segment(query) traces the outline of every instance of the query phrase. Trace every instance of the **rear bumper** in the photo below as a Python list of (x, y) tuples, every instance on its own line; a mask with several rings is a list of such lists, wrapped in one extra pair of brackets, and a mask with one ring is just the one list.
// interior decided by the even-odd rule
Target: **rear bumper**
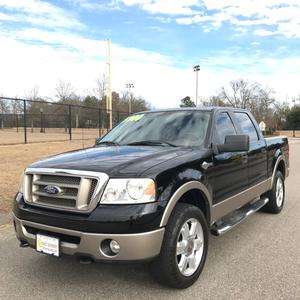
[[(145, 260), (150, 259), (158, 255), (160, 251), (164, 235), (165, 228), (143, 233), (127, 234), (108, 234), (88, 233), (31, 222), (26, 220), (22, 220), (14, 216), (14, 222), (17, 238), (20, 240), (28, 243), (30, 247), (35, 248), (36, 240), (35, 232), (46, 232), (51, 235), (61, 237), (60, 250), (61, 253), (69, 255), (88, 256), (95, 260), (118, 261), (128, 261)], [(101, 243), (108, 239), (112, 239), (118, 242), (120, 246), (120, 252), (113, 256), (106, 255), (101, 248)]]

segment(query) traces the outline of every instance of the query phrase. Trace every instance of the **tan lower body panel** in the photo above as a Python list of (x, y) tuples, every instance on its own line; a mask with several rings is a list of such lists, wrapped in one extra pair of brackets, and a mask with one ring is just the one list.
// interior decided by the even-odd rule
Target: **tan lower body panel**
[(259, 197), (266, 192), (271, 189), (271, 184), (272, 178), (270, 178), (245, 190), (217, 204), (212, 206), (211, 215), (211, 224), (212, 224), (219, 219), (231, 212), (241, 207), (251, 201)]
[[(88, 233), (50, 226), (19, 219), (14, 216), (14, 220), (16, 229), (16, 234), (18, 239), (28, 243), (30, 247), (35, 248), (36, 240), (36, 235), (29, 233), (26, 229), (27, 226), (37, 229), (44, 230), (51, 233), (52, 232), (55, 237), (55, 233), (78, 237), (80, 238), (80, 243), (77, 244), (61, 241), (60, 250), (63, 254), (74, 255), (89, 256), (96, 260), (126, 261), (141, 260), (148, 259), (157, 256), (160, 252), (165, 229), (161, 228), (157, 230), (143, 233), (133, 234), (102, 234)], [(105, 255), (100, 248), (102, 241), (108, 239), (112, 239), (118, 242), (120, 246), (120, 252), (114, 256)]]

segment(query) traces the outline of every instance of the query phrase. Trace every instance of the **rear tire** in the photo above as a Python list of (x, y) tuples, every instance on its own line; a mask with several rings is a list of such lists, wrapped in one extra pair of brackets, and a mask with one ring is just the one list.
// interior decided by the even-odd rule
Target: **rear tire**
[(275, 176), (274, 179), (272, 189), (265, 195), (269, 198), (269, 202), (263, 207), (263, 211), (271, 213), (276, 214), (280, 213), (283, 207), (285, 198), (285, 191), (284, 178), (281, 172), (277, 171)]
[(205, 217), (200, 209), (195, 206), (183, 203), (178, 203), (175, 207), (170, 217), (166, 227), (165, 234), (160, 254), (150, 265), (152, 274), (155, 280), (162, 284), (169, 286), (173, 288), (182, 289), (189, 287), (197, 280), (201, 273), (205, 263), (208, 246), (208, 229)]

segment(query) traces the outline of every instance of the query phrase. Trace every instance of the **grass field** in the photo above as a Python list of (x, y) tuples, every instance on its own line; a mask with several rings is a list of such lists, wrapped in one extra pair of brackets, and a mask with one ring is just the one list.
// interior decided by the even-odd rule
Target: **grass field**
[[(11, 209), (13, 198), (18, 189), (21, 173), (29, 164), (39, 159), (52, 155), (66, 151), (83, 148), (82, 141), (65, 141), (63, 142), (39, 143), (32, 144), (8, 145), (0, 146), (1, 167), (0, 178), (0, 210), (8, 211)], [(84, 146), (86, 147), (90, 146), (94, 143), (94, 139), (88, 141), (84, 141)]]
[[(285, 130), (281, 131), (278, 131), (278, 135), (281, 135), (289, 137), (293, 137), (293, 131), (291, 130)], [(295, 136), (296, 138), (300, 138), (300, 130), (295, 130)]]
[[(62, 128), (46, 128), (45, 133), (41, 133), (39, 128), (27, 128), (27, 139), (28, 143), (46, 142), (53, 141), (69, 141), (69, 133), (64, 131), (66, 130)], [(23, 128), (12, 128), (8, 129), (0, 129), (0, 145), (5, 145), (20, 144), (24, 143), (24, 132)], [(77, 129), (72, 129), (72, 140), (85, 140), (94, 139), (99, 136), (99, 129), (90, 128), (92, 129), (85, 128), (83, 129), (79, 128), (75, 128)], [(104, 134), (106, 130), (101, 130), (100, 135)]]

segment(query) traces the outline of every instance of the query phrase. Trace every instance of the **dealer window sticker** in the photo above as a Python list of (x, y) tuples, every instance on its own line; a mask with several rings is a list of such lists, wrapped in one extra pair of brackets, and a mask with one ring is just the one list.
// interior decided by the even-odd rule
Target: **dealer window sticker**
[(139, 115), (134, 115), (130, 116), (124, 120), (124, 123), (129, 122), (137, 122), (143, 118), (144, 116), (144, 114), (137, 114)]

